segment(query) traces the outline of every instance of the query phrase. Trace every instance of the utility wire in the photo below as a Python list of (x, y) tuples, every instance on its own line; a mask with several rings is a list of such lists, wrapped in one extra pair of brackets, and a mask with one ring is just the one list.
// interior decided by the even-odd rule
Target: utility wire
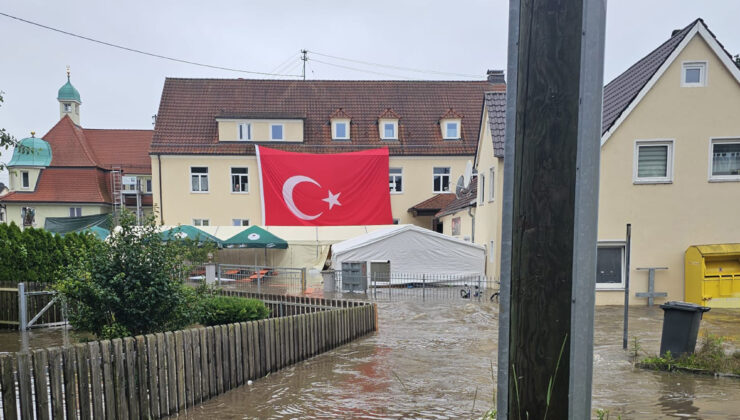
[(148, 56), (181, 63), (214, 69), (235, 72), (268, 76), (293, 77), (302, 77), (298, 75), (269, 73), (245, 70), (219, 66), (190, 61), (161, 55), (119, 45), (103, 41), (55, 28), (31, 21), (15, 16), (0, 12), (0, 15), (41, 28), (103, 45), (123, 50)]
[(410, 78), (394, 74), (379, 72), (375, 71), (356, 68), (342, 65), (334, 63), (327, 62), (315, 59), (314, 57), (309, 60), (318, 63), (341, 68), (361, 72), (379, 75), (410, 80)]
[(312, 54), (334, 59), (344, 61), (373, 66), (391, 69), (407, 71), (412, 72), (432, 74), (463, 77), (480, 79), (483, 76), (479, 75), (466, 74), (460, 73), (444, 72), (429, 70), (418, 69), (406, 67), (382, 64), (365, 61), (346, 58), (325, 54), (313, 51), (308, 51)]
[(280, 73), (284, 72), (285, 68), (291, 63), (291, 61), (295, 59), (295, 54), (291, 54), (290, 56), (270, 72), (273, 73)]

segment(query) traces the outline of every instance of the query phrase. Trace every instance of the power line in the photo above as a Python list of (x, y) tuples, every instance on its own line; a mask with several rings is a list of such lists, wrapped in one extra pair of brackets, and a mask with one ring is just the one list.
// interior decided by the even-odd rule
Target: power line
[(359, 60), (340, 57), (321, 53), (313, 51), (308, 51), (312, 54), (334, 59), (344, 61), (373, 66), (398, 70), (421, 73), (451, 76), (456, 76), (463, 77), (481, 79), (480, 75), (465, 74), (461, 73), (443, 72), (431, 70), (426, 70), (392, 65), (382, 64)]
[(95, 43), (123, 50), (148, 56), (181, 63), (214, 69), (235, 72), (259, 75), (268, 76), (291, 77), (300, 77), (299, 75), (270, 73), (245, 70), (226, 67), (207, 64), (185, 60), (148, 52), (115, 44), (81, 35), (55, 28), (31, 21), (15, 16), (0, 12), (0, 15), (25, 23), (38, 27), (66, 35), (74, 37)]
[(326, 62), (312, 58), (311, 61), (327, 65), (345, 69), (361, 72), (379, 75), (410, 80), (410, 78), (394, 74), (379, 72), (375, 71), (356, 68), (342, 65), (333, 63)]

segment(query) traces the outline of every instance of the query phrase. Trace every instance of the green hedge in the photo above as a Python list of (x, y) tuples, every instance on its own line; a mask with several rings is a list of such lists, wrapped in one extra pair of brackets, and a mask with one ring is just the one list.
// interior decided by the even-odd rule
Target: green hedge
[(92, 234), (67, 234), (63, 237), (59, 235), (55, 235), (43, 229), (27, 228), (21, 230), (15, 223), (9, 224), (0, 224), (0, 282), (29, 282), (52, 283), (60, 278), (60, 270), (74, 261), (86, 255), (90, 250), (99, 245), (100, 241)]
[(236, 297), (216, 296), (204, 297), (202, 304), (202, 316), (201, 323), (208, 326), (250, 321), (262, 319), (269, 317), (269, 310), (262, 301), (254, 299), (248, 299)]

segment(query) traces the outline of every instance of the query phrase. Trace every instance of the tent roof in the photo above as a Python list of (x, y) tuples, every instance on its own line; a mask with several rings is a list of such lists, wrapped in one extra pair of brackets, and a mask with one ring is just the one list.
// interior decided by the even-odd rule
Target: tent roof
[(288, 248), (288, 242), (277, 236), (258, 226), (250, 226), (250, 227), (235, 235), (223, 242), (224, 245), (246, 245), (247, 248), (269, 248), (284, 249)]
[(93, 215), (77, 217), (47, 217), (45, 220), (44, 229), (51, 232), (61, 234), (80, 231), (96, 226), (99, 226), (107, 230), (110, 226), (110, 214), (101, 214), (97, 215)]
[(347, 251), (363, 247), (382, 240), (408, 231), (412, 231), (437, 239), (484, 250), (483, 246), (469, 242), (413, 225), (397, 225), (385, 229), (379, 230), (355, 237), (332, 245), (332, 251), (334, 255), (338, 255)]
[(163, 240), (184, 239), (186, 238), (192, 240), (202, 242), (214, 242), (221, 245), (221, 241), (216, 237), (193, 226), (187, 225), (181, 225), (162, 231), (160, 234)]

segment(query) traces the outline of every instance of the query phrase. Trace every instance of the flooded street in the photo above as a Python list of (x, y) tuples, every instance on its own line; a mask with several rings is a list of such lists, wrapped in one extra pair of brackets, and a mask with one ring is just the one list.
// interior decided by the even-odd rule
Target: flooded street
[[(377, 333), (273, 374), (211, 400), (185, 415), (192, 419), (291, 418), (360, 418), (381, 419), (404, 418), (478, 418), (491, 407), (495, 380), (492, 376), (497, 349), (497, 307), (492, 305), (408, 302), (380, 303), (380, 329)], [(693, 419), (740, 419), (740, 380), (648, 371), (633, 368), (628, 354), (622, 350), (622, 307), (597, 307), (596, 312), (593, 395), (593, 408), (609, 409), (613, 420), (619, 414), (624, 419), (688, 418)], [(630, 318), (631, 336), (636, 335), (644, 352), (654, 354), (659, 350), (663, 314), (661, 308), (632, 307)], [(730, 337), (737, 342), (740, 337), (740, 311), (715, 309), (705, 315), (701, 330)]]

